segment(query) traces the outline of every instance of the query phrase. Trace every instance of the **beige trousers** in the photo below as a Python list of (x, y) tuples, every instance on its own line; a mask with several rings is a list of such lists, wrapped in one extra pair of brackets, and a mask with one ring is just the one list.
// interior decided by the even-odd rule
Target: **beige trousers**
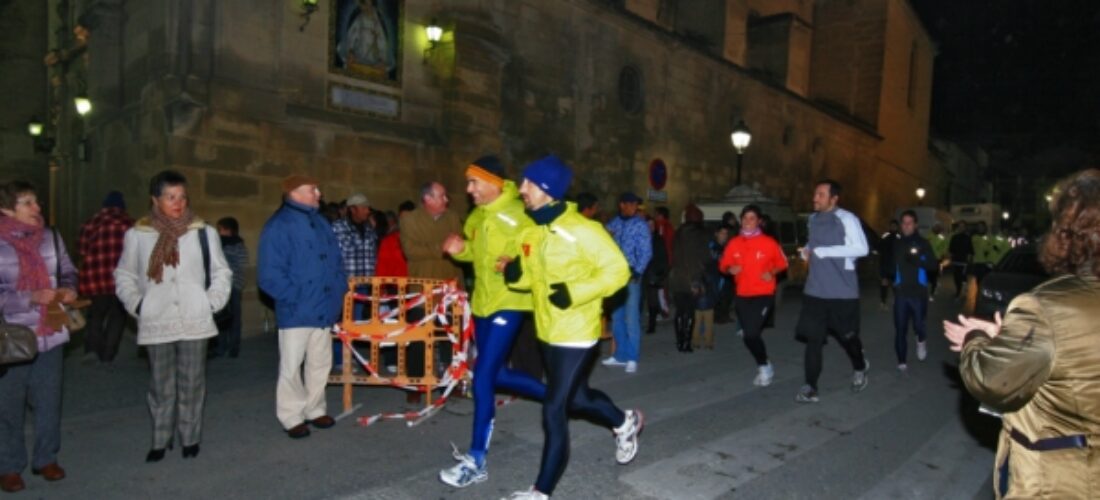
[(325, 389), (332, 364), (332, 339), (328, 328), (306, 328), (279, 329), (279, 350), (280, 354), (279, 371), (276, 394), (276, 416), (285, 429), (289, 429), (302, 423), (326, 415)]

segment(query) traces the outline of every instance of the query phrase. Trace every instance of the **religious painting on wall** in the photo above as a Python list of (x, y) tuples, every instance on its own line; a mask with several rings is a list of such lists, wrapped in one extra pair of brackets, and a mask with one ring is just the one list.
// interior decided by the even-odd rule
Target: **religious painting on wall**
[(402, 0), (332, 0), (332, 10), (331, 37), (329, 49), (329, 67), (331, 72), (360, 79), (375, 81), (394, 86), (400, 86), (402, 50), (402, 22), (403, 10)]

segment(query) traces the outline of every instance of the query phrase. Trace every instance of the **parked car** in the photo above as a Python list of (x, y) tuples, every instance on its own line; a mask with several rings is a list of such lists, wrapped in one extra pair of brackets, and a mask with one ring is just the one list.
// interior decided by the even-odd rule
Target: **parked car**
[(974, 302), (973, 315), (987, 319), (993, 318), (995, 312), (1000, 312), (1003, 316), (1009, 303), (1018, 295), (1030, 290), (1050, 277), (1038, 261), (1037, 249), (1033, 244), (1012, 249), (997, 263), (978, 288)]

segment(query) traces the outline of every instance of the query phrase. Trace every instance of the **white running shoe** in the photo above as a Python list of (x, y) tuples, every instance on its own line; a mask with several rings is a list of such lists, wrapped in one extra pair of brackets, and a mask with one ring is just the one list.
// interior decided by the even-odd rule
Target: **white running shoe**
[(625, 365), (625, 372), (628, 373), (636, 373), (637, 369), (637, 362), (633, 361), (628, 361)]
[(621, 361), (617, 360), (614, 356), (610, 356), (602, 361), (601, 364), (604, 366), (624, 366), (628, 363)]
[(625, 410), (625, 418), (623, 424), (613, 430), (616, 440), (616, 459), (618, 463), (624, 465), (630, 463), (636, 456), (638, 449), (638, 437), (644, 426), (644, 415), (637, 409)]
[(454, 447), (453, 456), (459, 463), (447, 469), (439, 471), (439, 479), (444, 483), (457, 488), (463, 488), (470, 485), (486, 481), (488, 477), (487, 468), (484, 463), (481, 467), (477, 467), (476, 460), (470, 455), (460, 453), (456, 447), (452, 443), (452, 447)]
[(774, 371), (770, 362), (765, 365), (758, 367), (758, 373), (753, 382), (753, 386), (764, 387), (768, 386), (771, 384), (774, 377)]
[(906, 374), (908, 367), (906, 363), (899, 363), (897, 366), (898, 371), (902, 374)]
[(530, 489), (513, 492), (510, 496), (502, 498), (501, 500), (549, 500), (549, 496), (538, 491), (531, 487)]
[(919, 361), (924, 361), (927, 357), (927, 353), (928, 355), (926, 343), (927, 342), (919, 341), (917, 343), (917, 357)]

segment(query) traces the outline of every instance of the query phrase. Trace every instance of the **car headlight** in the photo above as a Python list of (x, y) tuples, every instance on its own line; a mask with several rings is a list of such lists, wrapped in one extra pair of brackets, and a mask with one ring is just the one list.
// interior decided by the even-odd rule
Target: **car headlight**
[(983, 298), (993, 300), (997, 302), (1003, 302), (1004, 298), (1004, 294), (1002, 292), (985, 288), (983, 288), (980, 293)]

